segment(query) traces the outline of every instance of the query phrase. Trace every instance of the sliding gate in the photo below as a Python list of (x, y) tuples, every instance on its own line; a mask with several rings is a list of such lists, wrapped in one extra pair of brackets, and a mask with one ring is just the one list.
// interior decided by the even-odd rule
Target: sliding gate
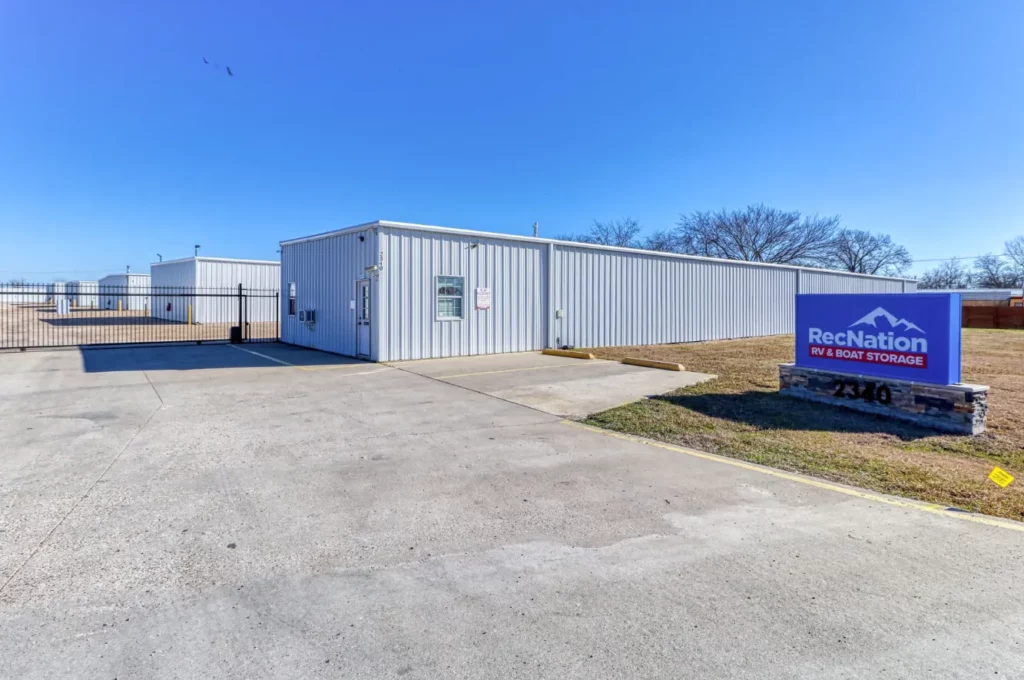
[(185, 287), (113, 286), (61, 284), (19, 284), (0, 284), (0, 349), (23, 349), (50, 347), (168, 343), (239, 342), (271, 342), (279, 340), (280, 291), (246, 289), (241, 286), (228, 289), (210, 289)]

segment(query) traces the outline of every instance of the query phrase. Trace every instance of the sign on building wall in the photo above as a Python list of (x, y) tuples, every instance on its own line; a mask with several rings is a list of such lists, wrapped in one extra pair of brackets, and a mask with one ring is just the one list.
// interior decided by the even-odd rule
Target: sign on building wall
[(476, 310), (487, 310), (491, 309), (491, 299), (492, 297), (490, 288), (480, 287), (475, 289), (476, 299)]
[(944, 385), (961, 382), (961, 302), (959, 294), (907, 294), (822, 294), (798, 295), (796, 303), (796, 366)]

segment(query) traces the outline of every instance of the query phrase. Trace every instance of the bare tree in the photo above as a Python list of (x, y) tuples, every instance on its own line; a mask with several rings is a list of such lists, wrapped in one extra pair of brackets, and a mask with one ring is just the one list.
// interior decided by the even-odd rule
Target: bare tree
[(690, 254), (720, 258), (785, 264), (822, 265), (828, 263), (832, 254), (833, 243), (840, 221), (840, 217), (803, 217), (797, 211), (787, 212), (761, 204), (748, 206), (744, 211), (695, 212), (681, 217), (675, 230), (681, 251)]
[(680, 248), (679, 240), (675, 234), (670, 231), (658, 230), (647, 236), (643, 241), (641, 247), (646, 250), (666, 252), (678, 252)]
[(924, 273), (919, 280), (919, 289), (958, 289), (969, 288), (972, 283), (972, 275), (969, 269), (954, 258)]
[(1024, 236), (1019, 236), (1007, 242), (1006, 241), (1004, 252), (1006, 256), (1010, 261), (1010, 266), (1015, 272), (1019, 279), (1024, 280)]
[(875, 275), (897, 276), (909, 269), (913, 261), (906, 248), (893, 242), (889, 235), (873, 234), (866, 231), (843, 229), (838, 234), (834, 242), (833, 264), (835, 268), (851, 272)]
[(559, 239), (601, 245), (636, 248), (641, 247), (638, 237), (641, 227), (637, 220), (628, 217), (604, 222), (595, 220), (586, 234), (562, 236)]
[(981, 288), (1011, 288), (1019, 285), (1020, 278), (1011, 266), (998, 255), (986, 254), (976, 259), (974, 263), (974, 285)]

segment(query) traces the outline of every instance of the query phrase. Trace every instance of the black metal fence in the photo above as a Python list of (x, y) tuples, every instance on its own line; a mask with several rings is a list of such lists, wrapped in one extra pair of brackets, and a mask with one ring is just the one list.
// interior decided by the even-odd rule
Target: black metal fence
[(238, 342), (271, 342), (279, 340), (280, 291), (246, 289), (241, 286), (229, 289), (119, 285), (115, 286), (83, 282), (67, 284), (0, 284), (0, 349), (21, 349), (68, 346), (169, 343)]

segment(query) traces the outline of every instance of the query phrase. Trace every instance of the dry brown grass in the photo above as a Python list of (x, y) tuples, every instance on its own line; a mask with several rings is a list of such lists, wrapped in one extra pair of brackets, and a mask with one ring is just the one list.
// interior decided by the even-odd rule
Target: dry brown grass
[[(778, 395), (778, 364), (794, 360), (793, 336), (675, 345), (592, 349), (598, 357), (612, 359), (634, 356), (682, 363), (687, 369), (716, 374), (720, 377), (707, 383), (591, 416), (592, 424), (884, 492), (1024, 521), (1024, 331), (965, 329), (963, 381), (990, 385), (988, 432), (976, 437), (943, 435), (911, 425), (839, 408), (798, 401)], [(995, 464), (1019, 478), (1004, 490), (986, 478)]]

